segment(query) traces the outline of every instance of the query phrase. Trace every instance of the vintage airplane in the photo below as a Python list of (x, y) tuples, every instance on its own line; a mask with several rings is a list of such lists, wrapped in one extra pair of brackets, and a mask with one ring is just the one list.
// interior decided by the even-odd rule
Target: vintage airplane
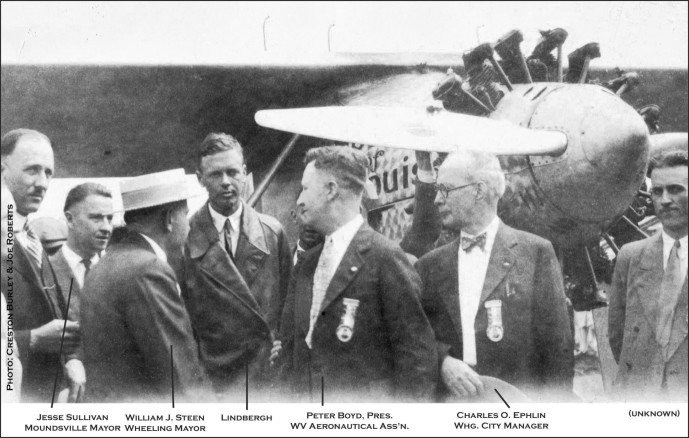
[[(620, 73), (619, 77), (605, 83), (588, 80), (590, 60), (601, 55), (597, 42), (588, 44), (569, 54), (569, 70), (564, 73), (562, 49), (567, 33), (562, 28), (542, 32), (542, 38), (528, 59), (521, 53), (520, 42), (524, 39), (519, 31), (511, 31), (494, 44), (483, 44), (463, 55), (467, 81), (450, 70), (432, 93), (444, 106), (413, 107), (340, 106), (263, 110), (256, 113), (256, 121), (259, 125), (296, 134), (367, 146), (376, 172), (376, 158), (388, 148), (444, 153), (470, 149), (486, 151), (498, 155), (507, 177), (507, 190), (499, 205), (499, 215), (507, 224), (546, 237), (559, 250), (565, 273), (577, 283), (589, 284), (596, 293), (599, 280), (595, 263), (598, 259), (601, 237), (615, 253), (626, 236), (613, 237), (621, 219), (638, 234), (637, 239), (647, 234), (636, 225), (642, 217), (630, 218), (626, 215), (645, 182), (647, 165), (652, 152), (668, 148), (687, 147), (687, 133), (649, 135), (657, 121), (648, 114), (649, 107), (639, 112), (619, 97), (639, 82), (637, 73)], [(605, 297), (594, 293), (589, 298), (573, 299), (577, 311), (605, 305)], [(388, 176), (374, 173), (371, 177), (379, 187), (387, 183)], [(406, 156), (395, 164), (402, 174), (410, 163)], [(582, 273), (590, 276), (588, 281), (580, 279)], [(556, 49), (557, 58), (550, 53)]]
[[(636, 85), (639, 77), (632, 73), (597, 71), (596, 76), (608, 80), (603, 85), (571, 84), (595, 76), (588, 63), (597, 56), (596, 45), (588, 45), (571, 55), (566, 77), (561, 52), (565, 31), (547, 32), (528, 60), (521, 56), (518, 32), (512, 32), (495, 45), (483, 45), (464, 56), (464, 67), (454, 68), (468, 79), (444, 70), (459, 63), (449, 55), (424, 57), (336, 54), (318, 66), (230, 65), (212, 67), (74, 66), (2, 65), (2, 132), (24, 125), (46, 132), (54, 142), (57, 174), (75, 179), (54, 179), (41, 214), (59, 216), (66, 190), (85, 177), (111, 177), (106, 182), (115, 189), (119, 178), (182, 166), (192, 172), (195, 168), (193, 148), (210, 130), (233, 133), (245, 146), (248, 165), (260, 177), (252, 202), (263, 200), (262, 210), (279, 218), (294, 238), (296, 229), (289, 217), (299, 189), (300, 151), (323, 142), (308, 136), (292, 142), (287, 134), (262, 128), (253, 121), (256, 111), (267, 108), (339, 105), (327, 111), (261, 112), (258, 116), (266, 125), (291, 113), (299, 121), (305, 115), (325, 122), (319, 131), (298, 129), (290, 122), (280, 127), (312, 136), (376, 146), (371, 148), (372, 180), (379, 192), (380, 208), (387, 207), (382, 230), (390, 237), (400, 241), (412, 219), (405, 209), (414, 196), (414, 155), (408, 147), (442, 151), (473, 143), (500, 155), (511, 185), (500, 210), (504, 221), (550, 238), (561, 250), (566, 271), (587, 273), (596, 261), (595, 251), (588, 258), (584, 247), (598, 248), (599, 234), (609, 229), (634, 199), (642, 180), (650, 145), (647, 129), (641, 116), (614, 94), (627, 93), (638, 107), (655, 97)], [(642, 72), (658, 86), (680, 88), (680, 92), (663, 90), (663, 106), (669, 108), (669, 128), (686, 129), (686, 71)], [(355, 124), (334, 135), (334, 114), (339, 121)], [(369, 108), (361, 124), (360, 106), (388, 107), (387, 112)], [(395, 130), (391, 121), (407, 119), (410, 124)], [(647, 119), (658, 113), (648, 108)], [(494, 51), (503, 59), (495, 62)]]

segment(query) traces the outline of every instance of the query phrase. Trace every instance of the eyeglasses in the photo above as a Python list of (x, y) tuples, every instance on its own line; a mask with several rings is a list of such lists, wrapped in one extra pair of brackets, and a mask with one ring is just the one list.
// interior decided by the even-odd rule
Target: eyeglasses
[(434, 184), (434, 187), (436, 190), (441, 196), (443, 200), (446, 200), (450, 192), (464, 188), (470, 186), (477, 184), (477, 182), (467, 184), (456, 187), (449, 188), (442, 184)]
[(679, 195), (687, 191), (687, 187), (681, 184), (669, 184), (665, 186), (652, 186), (651, 191), (651, 195), (655, 197), (662, 197), (666, 189), (669, 195)]

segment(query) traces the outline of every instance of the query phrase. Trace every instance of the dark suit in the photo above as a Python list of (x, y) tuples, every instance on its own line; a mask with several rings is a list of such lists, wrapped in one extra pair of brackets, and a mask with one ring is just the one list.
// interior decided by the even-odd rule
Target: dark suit
[[(180, 297), (174, 272), (168, 264), (158, 258), (150, 245), (140, 234), (128, 232), (118, 237), (119, 241), (109, 246), (106, 255), (90, 272), (84, 284), (81, 305), (81, 315), (87, 384), (86, 401), (93, 402), (147, 401), (166, 402), (171, 401), (171, 379), (174, 375), (175, 401), (196, 401), (205, 387), (205, 376), (198, 358), (198, 352), (187, 313)], [(171, 365), (171, 346), (174, 360)]]
[[(13, 283), (11, 289), (3, 283), (3, 291), (7, 300), (13, 307), (15, 337), (19, 350), (23, 368), (22, 401), (49, 403), (51, 399), (55, 376), (63, 362), (57, 353), (47, 353), (30, 349), (30, 331), (56, 319), (64, 319), (66, 305), (56, 288), (55, 278), (45, 251), (43, 253), (42, 267), (38, 270), (19, 241), (15, 239), (13, 247)], [(65, 355), (73, 354), (73, 351), (64, 350)]]
[(624, 246), (617, 257), (610, 298), (608, 327), (610, 344), (613, 354), (619, 365), (617, 376), (613, 384), (620, 397), (629, 399), (652, 400), (687, 400), (688, 350), (687, 327), (688, 303), (688, 285), (685, 279), (674, 313), (670, 338), (670, 353), (667, 361), (662, 357), (661, 348), (656, 339), (656, 307), (664, 274), (662, 236), (660, 232), (653, 236)]
[[(383, 399), (422, 400), (429, 399), (435, 389), (437, 374), (437, 362), (432, 331), (419, 302), (420, 280), (403, 251), (396, 245), (366, 225), (362, 225), (348, 247), (327, 289), (312, 337), (312, 350), (306, 345), (305, 338), (309, 330), (312, 300), (313, 278), (323, 245), (319, 245), (306, 252), (304, 259), (295, 269), (281, 325), (282, 355), (283, 371), (291, 382), (295, 394), (320, 396), (320, 381), (324, 379), (326, 400), (374, 401)], [(359, 300), (352, 338), (347, 342), (341, 341), (336, 334), (344, 312), (343, 299)]]
[[(478, 374), (496, 377), (514, 385), (534, 398), (553, 392), (557, 398), (571, 396), (573, 376), (573, 342), (566, 305), (561, 271), (552, 246), (548, 241), (534, 235), (513, 229), (500, 223), (491, 252), (477, 314), (474, 323), (477, 362), (475, 370)], [(423, 282), (422, 303), (436, 335), (440, 364), (447, 355), (461, 360), (463, 356), (463, 344), (458, 285), (458, 261), (459, 239), (452, 243), (438, 248), (422, 257), (416, 265)], [(502, 308), (503, 338), (495, 343), (486, 334), (488, 323), (484, 303), (488, 300), (501, 300)], [(440, 397), (449, 395), (448, 390), (442, 385)]]
[(274, 334), (277, 329), (289, 281), (292, 260), (288, 241), (281, 225), (276, 219), (259, 213), (244, 204), (238, 241), (233, 263), (230, 258), (212, 221), (207, 203), (191, 219), (190, 230), (185, 251), (185, 277), (184, 298), (199, 345), (201, 359), (217, 391), (226, 391), (234, 384), (244, 385), (244, 366), (251, 363), (251, 381), (261, 384), (267, 377), (268, 358)]

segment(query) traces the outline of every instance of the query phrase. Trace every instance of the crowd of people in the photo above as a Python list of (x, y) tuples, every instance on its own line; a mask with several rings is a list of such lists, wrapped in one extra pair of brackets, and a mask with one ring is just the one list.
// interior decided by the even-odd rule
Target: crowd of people
[[(11, 311), (16, 370), (12, 387), (3, 384), (3, 401), (9, 392), (29, 402), (158, 402), (169, 401), (173, 385), (177, 401), (240, 401), (249, 388), (255, 401), (307, 401), (324, 396), (330, 401), (489, 401), (497, 384), (512, 400), (575, 401), (573, 335), (559, 262), (549, 240), (506, 226), (497, 215), (498, 202), (505, 190), (505, 178), (496, 157), (480, 152), (453, 153), (433, 165), (428, 155), (419, 152), (414, 220), (423, 225), (397, 245), (371, 227), (362, 204), (369, 171), (366, 153), (346, 146), (326, 146), (308, 150), (295, 211), (300, 228), (299, 240), (292, 246), (279, 220), (256, 211), (241, 198), (248, 173), (241, 144), (229, 134), (211, 133), (197, 146), (196, 173), (209, 201), (189, 218), (188, 199), (198, 194), (180, 168), (134, 177), (120, 183), (125, 227), (113, 229), (113, 193), (97, 183), (83, 183), (70, 190), (65, 201), (66, 239), (60, 248), (43, 247), (30, 218), (42, 203), (55, 168), (50, 138), (36, 130), (16, 129), (2, 136), (3, 232), (3, 308)], [(649, 170), (652, 200), (663, 230), (650, 238), (624, 246), (618, 258), (610, 298), (609, 321), (610, 344), (619, 368), (613, 390), (617, 400), (687, 400), (687, 151), (675, 151), (653, 159)], [(440, 237), (428, 232), (436, 226), (444, 230)]]

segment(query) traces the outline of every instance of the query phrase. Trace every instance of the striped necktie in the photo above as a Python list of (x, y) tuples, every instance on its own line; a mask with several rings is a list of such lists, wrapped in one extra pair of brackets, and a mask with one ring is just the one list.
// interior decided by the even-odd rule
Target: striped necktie
[(229, 218), (227, 218), (224, 225), (223, 229), (223, 233), (225, 240), (225, 247), (226, 251), (232, 260), (234, 261), (234, 257), (232, 239), (231, 235), (232, 233), (232, 226)]
[(42, 266), (43, 249), (39, 239), (35, 233), (35, 232), (27, 219), (25, 223), (23, 231), (25, 232), (26, 236), (26, 248), (27, 252), (35, 264), (38, 269), (40, 270)]
[(327, 289), (337, 266), (334, 266), (334, 244), (332, 236), (326, 238), (321, 253), (318, 264), (314, 273), (312, 295), (312, 305), (310, 311), (310, 326), (305, 340), (310, 349), (312, 347), (312, 339), (316, 321), (317, 321)]

